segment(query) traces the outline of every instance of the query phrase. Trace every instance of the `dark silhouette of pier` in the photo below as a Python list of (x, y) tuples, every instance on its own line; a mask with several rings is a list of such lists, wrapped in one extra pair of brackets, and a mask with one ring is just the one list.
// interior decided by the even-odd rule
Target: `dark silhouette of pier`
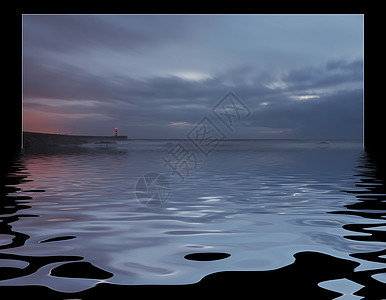
[(116, 142), (117, 141), (122, 141), (127, 140), (127, 136), (88, 136), (72, 135), (56, 134), (52, 134), (29, 132), (23, 132), (23, 148), (32, 148), (51, 147), (70, 146), (74, 146), (89, 143), (103, 143), (107, 144)]

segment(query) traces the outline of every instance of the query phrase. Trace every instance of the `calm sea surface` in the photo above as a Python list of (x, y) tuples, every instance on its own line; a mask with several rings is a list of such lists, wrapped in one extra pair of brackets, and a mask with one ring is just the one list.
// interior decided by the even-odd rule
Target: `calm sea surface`
[[(208, 274), (228, 270), (260, 271), (276, 269), (294, 263), (294, 254), (303, 251), (313, 251), (361, 263), (354, 271), (370, 270), (373, 279), (385, 283), (385, 243), (378, 237), (386, 231), (385, 211), (380, 208), (385, 199), (383, 183), (374, 176), (371, 165), (362, 149), (362, 141), (229, 140), (217, 145), (211, 153), (204, 155), (187, 141), (163, 140), (131, 140), (111, 145), (88, 145), (77, 148), (53, 149), (37, 152), (26, 150), (15, 163), (6, 186), (7, 193), (0, 207), (0, 285), (44, 285), (58, 291), (72, 292), (87, 289), (102, 280), (98, 279), (55, 276), (52, 270), (66, 263), (77, 261), (89, 262), (97, 268), (112, 273), (104, 282), (127, 285), (148, 284), (184, 284), (196, 282)], [(231, 254), (227, 258), (211, 261), (200, 261), (185, 259), (186, 254), (216, 252)], [(29, 267), (36, 257), (56, 257), (49, 261)], [(339, 290), (339, 284), (325, 284), (325, 288)]]

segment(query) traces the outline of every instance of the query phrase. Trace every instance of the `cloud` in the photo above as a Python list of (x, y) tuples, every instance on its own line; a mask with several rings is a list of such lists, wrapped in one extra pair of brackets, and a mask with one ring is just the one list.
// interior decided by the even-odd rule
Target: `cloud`
[(104, 50), (109, 49), (114, 51), (119, 50), (131, 51), (138, 54), (152, 46), (172, 40), (184, 37), (185, 26), (183, 21), (180, 16), (170, 16), (170, 18), (165, 18), (155, 15), (133, 15), (129, 17), (125, 16), (113, 15), (23, 15), (23, 38), (24, 47), (27, 51), (41, 49), (48, 51), (67, 54), (79, 51), (91, 52), (96, 49)]
[(235, 138), (284, 137), (361, 137), (363, 66), (363, 17), (346, 15), (324, 16), (287, 15), (283, 16), (267, 15), (217, 15), (213, 16), (195, 15), (23, 15), (23, 93), (25, 128), (31, 130), (44, 128), (44, 117), (54, 131), (63, 128), (77, 134), (111, 134), (111, 128), (119, 127), (122, 134), (126, 131), (130, 137), (185, 137), (187, 127), (212, 114), (211, 110), (229, 90), (235, 92), (252, 110), (251, 117), (239, 122), (239, 130), (235, 128)]
[(170, 122), (168, 123), (172, 126), (183, 127), (191, 127), (196, 125), (189, 122), (181, 121), (177, 121), (179, 122)]
[[(60, 61), (42, 60), (32, 55), (24, 55), (24, 106), (26, 114), (40, 111), (49, 114), (60, 114), (61, 124), (65, 124), (66, 114), (68, 120), (78, 119), (77, 127), (86, 130), (100, 130), (101, 134), (109, 134), (110, 124), (119, 125), (121, 132), (127, 131), (134, 137), (183, 137), (186, 132), (182, 129), (197, 123), (203, 117), (211, 114), (211, 110), (228, 91), (232, 90), (251, 108), (252, 114), (250, 118), (241, 121), (235, 137), (255, 138), (266, 137), (310, 138), (315, 137), (360, 138), (362, 134), (362, 61), (333, 60), (316, 66), (290, 69), (286, 72), (272, 73), (243, 65), (222, 70), (209, 76), (205, 73), (189, 71), (168, 76), (155, 76), (142, 78), (121, 74), (98, 73)], [(30, 118), (29, 127), (33, 123)]]
[(290, 96), (290, 98), (296, 100), (303, 101), (311, 99), (317, 99), (321, 97), (317, 95), (302, 95), (298, 96), (294, 95), (292, 96)]
[(170, 75), (172, 75), (180, 78), (185, 80), (192, 81), (201, 81), (206, 80), (212, 78), (210, 75), (202, 72), (188, 71), (183, 71), (181, 72), (175, 72)]
[(275, 128), (289, 128), (293, 130), (288, 132), (288, 137), (297, 138), (362, 138), (362, 108), (363, 94), (361, 88), (356, 90), (340, 91), (323, 96), (318, 99), (314, 99), (307, 101), (293, 101), (284, 97), (279, 100), (280, 104), (265, 106), (253, 112), (249, 126), (256, 127), (265, 126)]
[(335, 61), (330, 61), (323, 65), (319, 66), (315, 66), (293, 70), (284, 75), (282, 79), (288, 87), (289, 90), (313, 90), (333, 88), (336, 89), (340, 87), (347, 88), (348, 83), (354, 88), (358, 88), (362, 86), (363, 78), (363, 60), (356, 60), (349, 62), (341, 60), (333, 60)]

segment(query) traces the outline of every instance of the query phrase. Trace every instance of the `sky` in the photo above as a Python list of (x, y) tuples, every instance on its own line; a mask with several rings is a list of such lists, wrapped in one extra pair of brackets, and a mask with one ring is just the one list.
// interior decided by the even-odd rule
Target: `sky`
[[(116, 126), (120, 135), (126, 135), (130, 138), (186, 138), (206, 116), (228, 138), (304, 138), (323, 139), (362, 138), (363, 94), (363, 15), (23, 15), (23, 131), (81, 135), (113, 135)], [(234, 103), (249, 109), (250, 113), (228, 118), (235, 121), (231, 131), (212, 110), (218, 104), (229, 112), (229, 93), (235, 94)]]

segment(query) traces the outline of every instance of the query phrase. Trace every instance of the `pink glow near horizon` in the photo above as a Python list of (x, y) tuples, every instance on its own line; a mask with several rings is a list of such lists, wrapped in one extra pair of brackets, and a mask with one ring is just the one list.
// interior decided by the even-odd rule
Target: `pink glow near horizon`
[(50, 133), (69, 133), (69, 130), (62, 124), (66, 121), (51, 114), (47, 114), (40, 112), (33, 112), (29, 111), (23, 113), (23, 131), (33, 132)]

